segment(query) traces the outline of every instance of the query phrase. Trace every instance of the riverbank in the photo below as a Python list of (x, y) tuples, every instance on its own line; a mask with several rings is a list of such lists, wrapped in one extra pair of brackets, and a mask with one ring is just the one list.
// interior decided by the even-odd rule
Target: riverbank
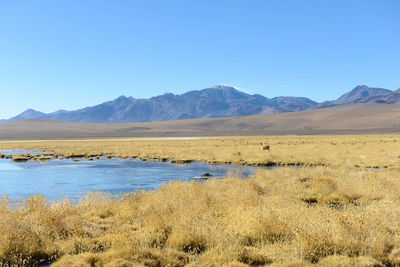
[(176, 182), (148, 192), (138, 192), (118, 198), (102, 194), (91, 194), (84, 198), (76, 205), (66, 199), (50, 205), (43, 197), (38, 196), (24, 200), (17, 204), (11, 204), (4, 200), (0, 203), (0, 262), (4, 264), (32, 264), (42, 261), (55, 262), (54, 266), (176, 266), (218, 266), (222, 265), (239, 266), (272, 264), (289, 266), (305, 266), (315, 263), (322, 265), (363, 266), (395, 265), (400, 263), (400, 197), (398, 189), (400, 185), (400, 174), (396, 171), (349, 170), (318, 167), (297, 169), (282, 168), (271, 171), (261, 170), (251, 179), (228, 178), (221, 180), (209, 180), (204, 183), (186, 183)]
[[(108, 193), (115, 195), (141, 190), (150, 190), (159, 187), (168, 182), (178, 180), (187, 182), (193, 179), (202, 181), (208, 178), (222, 179), (229, 173), (234, 173), (239, 177), (247, 177), (255, 173), (258, 167), (229, 165), (211, 165), (206, 163), (174, 164), (152, 160), (143, 161), (136, 159), (122, 159), (116, 158), (106, 159), (102, 157), (98, 159), (65, 159), (39, 160), (31, 159), (21, 162), (21, 158), (28, 159), (25, 151), (8, 151), (13, 154), (14, 160), (8, 159), (0, 159), (0, 194), (6, 194), (12, 201), (38, 194), (44, 195), (48, 201), (53, 201), (67, 195), (71, 200), (76, 200), (88, 193), (95, 191)], [(23, 156), (15, 154), (21, 152)]]
[[(372, 135), (370, 136), (284, 136), (262, 137), (219, 137), (203, 139), (185, 140), (129, 140), (121, 139), (53, 141), (37, 141), (0, 143), (0, 149), (13, 149), (38, 150), (47, 151), (47, 156), (51, 153), (53, 157), (74, 158), (95, 158), (99, 156), (125, 158), (153, 159), (175, 163), (189, 163), (194, 161), (221, 164), (255, 165), (274, 166), (325, 166), (339, 168), (343, 167), (352, 168), (400, 168), (400, 135)], [(270, 145), (270, 151), (262, 150), (260, 143)]]

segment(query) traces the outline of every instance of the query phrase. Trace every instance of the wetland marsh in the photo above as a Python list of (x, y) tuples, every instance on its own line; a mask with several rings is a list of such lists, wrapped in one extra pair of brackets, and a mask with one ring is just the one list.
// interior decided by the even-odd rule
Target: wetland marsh
[[(113, 158), (118, 157), (118, 162), (131, 162), (146, 160), (143, 164), (153, 164), (152, 160), (186, 163), (194, 167), (205, 163), (243, 165), (273, 165), (279, 168), (259, 169), (247, 179), (238, 179), (233, 171), (224, 179), (209, 179), (203, 183), (175, 181), (151, 189), (116, 196), (106, 192), (89, 193), (74, 201), (67, 198), (52, 201), (40, 195), (11, 201), (4, 196), (0, 204), (0, 263), (7, 266), (32, 265), (42, 262), (51, 263), (55, 266), (309, 266), (399, 266), (400, 259), (400, 135), (377, 135), (373, 136), (321, 136), (233, 137), (187, 140), (112, 140), (92, 141), (88, 140), (19, 142), (0, 143), (0, 149), (19, 149), (43, 151), (54, 158), (63, 158), (44, 163), (33, 160), (17, 164), (55, 164), (66, 161), (70, 164), (103, 164), (96, 157), (112, 158), (107, 163), (114, 164)], [(260, 146), (261, 142), (270, 144), (271, 151), (263, 151)]]

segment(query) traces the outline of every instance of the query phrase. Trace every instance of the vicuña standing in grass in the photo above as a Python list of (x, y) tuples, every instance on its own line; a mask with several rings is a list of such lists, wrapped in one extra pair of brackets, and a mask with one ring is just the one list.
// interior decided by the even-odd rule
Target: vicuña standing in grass
[(270, 151), (270, 146), (268, 144), (264, 145), (262, 144), (264, 143), (260, 143), (261, 145), (261, 147), (263, 151), (267, 150)]

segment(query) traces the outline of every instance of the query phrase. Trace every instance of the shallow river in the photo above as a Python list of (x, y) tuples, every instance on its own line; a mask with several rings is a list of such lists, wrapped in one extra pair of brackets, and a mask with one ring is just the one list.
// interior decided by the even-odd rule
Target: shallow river
[(204, 163), (193, 163), (186, 165), (175, 165), (164, 162), (152, 162), (129, 159), (103, 159), (90, 161), (86, 160), (81, 160), (77, 162), (65, 159), (61, 160), (54, 160), (44, 163), (34, 161), (17, 163), (7, 159), (0, 159), (0, 195), (5, 195), (14, 200), (36, 194), (43, 194), (49, 199), (58, 199), (65, 195), (73, 199), (76, 199), (88, 192), (95, 191), (104, 191), (112, 194), (116, 194), (138, 190), (144, 190), (153, 189), (172, 180), (188, 181), (199, 175), (209, 172), (216, 178), (226, 177), (228, 172), (237, 173), (245, 177), (255, 172), (256, 167), (249, 167), (225, 165), (211, 165)]

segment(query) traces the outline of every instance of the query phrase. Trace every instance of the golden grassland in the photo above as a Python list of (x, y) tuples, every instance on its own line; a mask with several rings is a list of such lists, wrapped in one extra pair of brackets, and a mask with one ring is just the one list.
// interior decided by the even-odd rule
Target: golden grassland
[[(287, 165), (308, 166), (319, 166), (361, 168), (400, 168), (400, 135), (376, 135), (374, 136), (285, 136), (263, 137), (230, 137), (208, 138), (193, 140), (149, 140), (133, 141), (93, 140), (18, 142), (0, 143), (0, 149), (41, 149), (59, 156), (70, 158), (105, 156), (110, 157), (153, 159), (169, 160), (180, 163), (195, 161), (200, 161), (212, 163), (224, 163), (258, 165), (276, 165), (283, 166)], [(267, 143), (271, 146), (271, 152), (261, 151), (260, 142)], [(44, 157), (48, 155), (38, 155)]]
[[(282, 167), (269, 170), (261, 169), (251, 178), (243, 179), (234, 174), (225, 179), (212, 179), (202, 183), (193, 182), (189, 183), (176, 182), (165, 185), (153, 191), (133, 193), (117, 197), (93, 192), (75, 204), (66, 198), (50, 204), (42, 195), (14, 202), (3, 199), (0, 203), (0, 266), (34, 265), (40, 262), (49, 262), (56, 266), (280, 266), (400, 266), (400, 136), (290, 136), (285, 137), (254, 137), (164, 141), (61, 141), (0, 144), (0, 148), (42, 149), (64, 157), (75, 156), (94, 157), (98, 155), (166, 159), (177, 161), (191, 160), (245, 164), (266, 164), (271, 161), (278, 165), (302, 165), (302, 167)], [(271, 152), (261, 150), (259, 143), (267, 141), (271, 146)]]
[(93, 194), (76, 204), (63, 200), (50, 205), (41, 197), (33, 197), (14, 204), (3, 201), (0, 207), (0, 262), (14, 264), (32, 264), (41, 260), (53, 261), (59, 259), (53, 266), (177, 266), (222, 266), (271, 265), (305, 266), (315, 263), (327, 265), (339, 262), (346, 266), (356, 265), (361, 266), (398, 265), (400, 261), (400, 175), (397, 171), (351, 170), (335, 170), (323, 167), (301, 169), (285, 168), (269, 171), (260, 171), (250, 179), (229, 178), (222, 180), (210, 180), (204, 183), (175, 183), (166, 185), (155, 191), (142, 192), (117, 198), (100, 194)]

